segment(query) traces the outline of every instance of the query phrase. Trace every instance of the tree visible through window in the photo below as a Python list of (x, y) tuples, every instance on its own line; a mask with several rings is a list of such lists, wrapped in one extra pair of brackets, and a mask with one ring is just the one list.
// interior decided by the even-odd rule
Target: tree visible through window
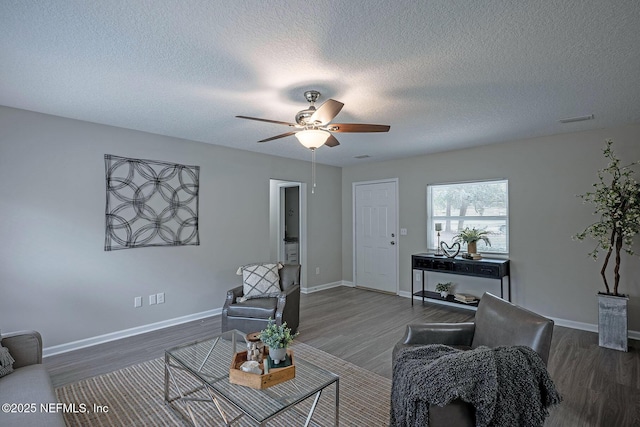
[[(485, 181), (449, 184), (436, 184), (427, 186), (427, 210), (428, 214), (427, 229), (428, 246), (430, 250), (435, 250), (437, 246), (437, 237), (436, 224), (440, 225), (440, 240), (452, 245), (455, 235), (465, 228), (474, 228), (487, 231), (491, 246), (486, 245), (483, 241), (478, 242), (478, 252), (508, 254), (508, 180), (496, 180), (494, 181)], [(462, 251), (466, 250), (466, 245), (463, 244)]]

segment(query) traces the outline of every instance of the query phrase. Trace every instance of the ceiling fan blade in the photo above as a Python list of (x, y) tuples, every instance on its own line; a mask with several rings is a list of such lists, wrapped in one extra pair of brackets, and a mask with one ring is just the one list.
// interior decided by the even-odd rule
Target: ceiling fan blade
[(261, 143), (278, 139), (293, 135), (298, 132), (296, 131), (293, 132), (289, 132), (271, 137), (266, 139), (260, 140), (257, 142)]
[(307, 123), (312, 124), (316, 122), (323, 125), (328, 123), (340, 112), (344, 105), (343, 103), (331, 99), (326, 100), (307, 120)]
[(247, 119), (252, 120), (265, 122), (270, 123), (286, 125), (292, 127), (296, 127), (297, 125), (293, 123), (286, 122), (273, 120), (258, 118), (246, 116), (234, 116), (237, 118)]
[(332, 132), (388, 132), (391, 126), (387, 125), (367, 124), (340, 123), (333, 123), (325, 127), (326, 129)]
[(325, 143), (326, 146), (330, 147), (334, 147), (340, 144), (336, 138), (332, 135), (331, 134)]

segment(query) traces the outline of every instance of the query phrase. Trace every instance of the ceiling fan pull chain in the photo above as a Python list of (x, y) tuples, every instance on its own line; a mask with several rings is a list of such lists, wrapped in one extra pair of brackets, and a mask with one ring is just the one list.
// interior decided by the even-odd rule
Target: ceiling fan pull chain
[(312, 154), (312, 194), (316, 193), (315, 192), (316, 182), (316, 152), (315, 148), (311, 148)]

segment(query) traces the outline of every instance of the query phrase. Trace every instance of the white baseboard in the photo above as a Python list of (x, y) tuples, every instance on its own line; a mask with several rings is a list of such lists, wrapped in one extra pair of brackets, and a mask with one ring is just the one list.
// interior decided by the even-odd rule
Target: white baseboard
[(583, 322), (578, 322), (565, 319), (552, 317), (550, 316), (546, 316), (554, 321), (556, 325), (569, 328), (588, 331), (593, 332), (598, 332), (598, 327), (596, 324), (592, 324)]
[[(208, 317), (221, 314), (222, 308), (215, 309), (150, 324), (97, 336), (53, 346), (43, 348), (43, 357), (51, 356), (100, 344), (149, 332), (168, 327), (173, 326)], [(341, 286), (353, 287), (352, 282), (341, 281), (321, 285), (317, 285), (309, 288), (301, 288), (301, 293), (307, 294), (324, 290)]]
[[(399, 291), (398, 294), (398, 296), (407, 298), (411, 298), (412, 296), (410, 292), (406, 291)], [(416, 299), (420, 299), (422, 298), (416, 297), (415, 296), (412, 298)]]
[(114, 332), (89, 338), (44, 348), (43, 351), (43, 357), (47, 357), (100, 344), (144, 333), (201, 319), (221, 314), (222, 308), (215, 309), (184, 316), (124, 330)]
[(353, 282), (343, 281), (338, 281), (336, 282), (328, 283), (305, 288), (301, 288), (301, 293), (308, 294), (325, 290), (337, 287), (343, 286), (350, 287), (354, 287)]
[[(598, 333), (598, 325), (587, 323), (574, 321), (565, 319), (546, 316), (547, 317), (555, 322), (555, 325), (575, 329), (588, 331)], [(640, 331), (628, 330), (628, 338), (636, 340), (640, 340)], [(460, 308), (459, 304), (450, 303), (445, 301), (429, 300), (432, 302), (444, 305), (453, 306)], [(409, 298), (412, 296), (410, 292), (406, 291), (400, 291), (398, 296)], [(413, 296), (414, 300), (422, 300), (422, 297)], [(469, 309), (475, 309), (475, 307), (469, 307)], [(462, 308), (467, 308), (463, 306)]]
[[(43, 348), (43, 357), (47, 357), (104, 343), (185, 323), (221, 314), (222, 308), (215, 309), (158, 322), (89, 338), (49, 347)], [(588, 331), (597, 333), (598, 329), (598, 325), (547, 316), (551, 319), (559, 326)], [(354, 287), (353, 283), (349, 281), (338, 281), (333, 283), (323, 284), (301, 289), (301, 293), (308, 294), (325, 290), (341, 286), (350, 287)], [(629, 330), (628, 337), (631, 339), (640, 340), (640, 331)], [(438, 301), (430, 300), (433, 302), (458, 308), (467, 308), (458, 304), (451, 303), (444, 301)], [(408, 298), (412, 297), (411, 293), (406, 291), (399, 291), (398, 296)], [(421, 297), (412, 296), (416, 300), (421, 301)], [(475, 307), (468, 307), (468, 309), (475, 310)]]
[[(573, 321), (565, 319), (551, 317), (546, 316), (554, 321), (556, 325), (570, 328), (588, 331), (598, 333), (598, 326), (599, 325)], [(640, 340), (640, 331), (630, 330), (628, 332), (628, 338), (635, 340)]]

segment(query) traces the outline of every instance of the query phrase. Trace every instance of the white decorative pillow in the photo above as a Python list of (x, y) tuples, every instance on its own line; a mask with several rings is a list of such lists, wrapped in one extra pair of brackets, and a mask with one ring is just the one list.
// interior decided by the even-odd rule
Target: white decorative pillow
[(243, 278), (243, 296), (237, 300), (243, 302), (249, 299), (256, 298), (276, 297), (281, 292), (279, 280), (280, 280), (278, 270), (283, 266), (278, 263), (258, 263), (260, 264), (245, 265), (240, 268)]

